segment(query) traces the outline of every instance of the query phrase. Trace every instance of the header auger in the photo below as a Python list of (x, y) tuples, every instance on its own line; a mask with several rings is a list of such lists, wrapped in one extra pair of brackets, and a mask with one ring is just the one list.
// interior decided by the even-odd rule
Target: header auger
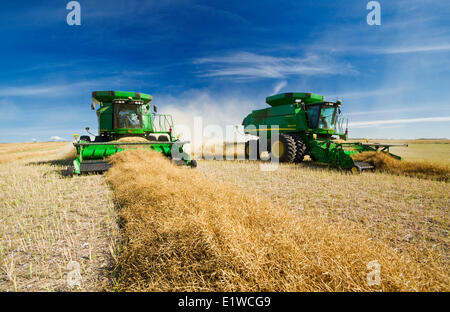
[[(374, 169), (374, 165), (363, 162), (355, 162), (350, 155), (367, 151), (375, 151), (388, 153), (395, 158), (402, 159), (398, 156), (389, 153), (389, 146), (399, 146), (394, 144), (364, 143), (353, 143), (345, 142), (348, 138), (348, 122), (341, 114), (342, 101), (331, 102), (325, 101), (323, 96), (311, 93), (281, 93), (266, 98), (266, 103), (272, 107), (252, 111), (242, 122), (246, 134), (252, 134), (260, 138), (246, 142), (245, 147), (245, 159), (259, 159), (263, 151), (270, 153), (272, 159), (276, 158), (279, 162), (292, 163), (300, 163), (307, 154), (314, 161), (328, 164), (332, 166), (359, 172), (366, 169)], [(279, 132), (279, 137), (272, 141), (270, 133), (275, 130)]]
[[(139, 146), (157, 151), (171, 159), (177, 164), (196, 167), (196, 161), (183, 151), (183, 145), (189, 142), (181, 142), (172, 135), (173, 126), (172, 115), (157, 114), (156, 104), (151, 111), (152, 96), (145, 93), (116, 91), (97, 91), (92, 94), (93, 101), (90, 107), (96, 111), (98, 119), (98, 134), (92, 142), (90, 135), (79, 136), (74, 134), (75, 140), (74, 145), (76, 149), (76, 158), (73, 162), (73, 166), (68, 166), (67, 175), (79, 174), (87, 172), (100, 172), (108, 170), (111, 166), (106, 159), (110, 155), (129, 149), (135, 149)], [(126, 137), (134, 137), (143, 139), (129, 142), (119, 140)], [(95, 109), (97, 104), (99, 108)]]

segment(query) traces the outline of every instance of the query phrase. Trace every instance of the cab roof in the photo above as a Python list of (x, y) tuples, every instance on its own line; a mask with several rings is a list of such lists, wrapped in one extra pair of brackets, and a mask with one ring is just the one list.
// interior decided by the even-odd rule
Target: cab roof
[(131, 97), (132, 100), (140, 100), (144, 102), (144, 104), (146, 104), (152, 101), (152, 97), (151, 95), (138, 92), (118, 91), (93, 91), (92, 96), (93, 100), (99, 102), (111, 102), (116, 99), (128, 99)]
[(300, 100), (306, 104), (310, 104), (319, 103), (324, 101), (324, 97), (320, 95), (312, 93), (301, 93), (290, 92), (286, 93), (282, 93), (267, 97), (265, 102), (271, 106), (278, 106), (292, 104), (296, 103), (296, 100)]

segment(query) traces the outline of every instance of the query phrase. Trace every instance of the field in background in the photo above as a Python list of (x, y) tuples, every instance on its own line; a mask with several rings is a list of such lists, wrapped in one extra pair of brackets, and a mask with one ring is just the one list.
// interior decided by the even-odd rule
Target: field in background
[(405, 159), (414, 161), (417, 160), (423, 160), (441, 162), (441, 163), (450, 164), (450, 143), (442, 143), (438, 144), (432, 143), (409, 143), (409, 147), (392, 147), (391, 150), (393, 153), (397, 153)]
[(61, 148), (67, 145), (67, 142), (60, 142), (56, 143), (50, 142), (45, 143), (18, 143), (0, 144), (0, 164), (9, 162), (21, 159), (24, 159), (42, 156), (44, 157), (50, 154), (55, 154), (59, 152)]
[(400, 144), (408, 144), (408, 147), (392, 147), (391, 152), (399, 155), (405, 159), (415, 161), (417, 160), (422, 161), (433, 161), (439, 162), (445, 164), (450, 164), (450, 140), (369, 140), (369, 142)]
[[(67, 264), (70, 259), (80, 262), (83, 280), (81, 290), (101, 290), (108, 282), (104, 272), (111, 258), (110, 249), (117, 237), (117, 224), (110, 191), (104, 182), (104, 175), (92, 175), (63, 179), (59, 172), (65, 168), (67, 161), (58, 161), (67, 150), (67, 143), (25, 143), (21, 144), (0, 144), (0, 218), (3, 224), (0, 230), (0, 290), (67, 290)], [(275, 172), (260, 172), (258, 162), (238, 162), (200, 161), (198, 171), (215, 180), (235, 185), (244, 191), (266, 198), (275, 205), (286, 205), (302, 216), (324, 218), (332, 222), (347, 222), (363, 229), (374, 239), (388, 242), (397, 251), (407, 254), (423, 264), (433, 267), (441, 261), (443, 270), (448, 273), (448, 243), (450, 196), (450, 183), (368, 172), (354, 177), (345, 172), (319, 167), (307, 162), (301, 165), (285, 165)], [(408, 142), (410, 148), (392, 148), (392, 152), (411, 160), (425, 160), (438, 161), (444, 164), (450, 164), (450, 142)], [(431, 250), (441, 255), (441, 259), (430, 260), (426, 255)]]
[[(391, 153), (398, 155), (406, 160), (417, 161), (423, 161), (438, 162), (442, 164), (450, 164), (450, 140), (373, 140), (369, 140), (369, 143), (396, 144), (408, 144), (408, 147), (402, 146), (394, 146), (390, 148)], [(242, 143), (234, 144), (228, 143), (224, 145), (223, 149), (226, 155), (233, 155), (235, 154), (243, 157), (244, 153), (244, 144)], [(215, 147), (213, 144), (207, 144), (203, 147), (207, 155), (220, 155), (220, 153), (214, 153), (216, 147), (219, 150), (220, 146)], [(359, 140), (349, 140), (349, 142), (366, 142)]]
[[(396, 154), (402, 157), (406, 160), (417, 161), (425, 161), (438, 162), (444, 164), (450, 164), (450, 140), (373, 140), (368, 140), (369, 143), (396, 144), (408, 144), (408, 147), (399, 146), (391, 147), (391, 153)], [(209, 156), (216, 155), (221, 155), (219, 151), (223, 150), (225, 154), (223, 155), (238, 155), (243, 157), (244, 153), (244, 143), (227, 143), (222, 146), (219, 144), (211, 143), (209, 144), (204, 144), (203, 149), (205, 154)], [(347, 142), (366, 142), (362, 140), (350, 140)]]

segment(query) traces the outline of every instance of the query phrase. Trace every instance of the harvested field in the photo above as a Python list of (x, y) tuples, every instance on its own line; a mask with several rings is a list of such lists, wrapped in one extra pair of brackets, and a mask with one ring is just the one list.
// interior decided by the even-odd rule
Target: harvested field
[[(331, 222), (325, 217), (313, 217), (304, 215), (281, 203), (274, 205), (265, 198), (250, 193), (233, 185), (208, 178), (191, 170), (173, 167), (166, 159), (150, 151), (129, 151), (112, 156), (113, 168), (107, 173), (107, 180), (112, 186), (123, 224), (122, 232), (126, 242), (119, 257), (116, 290), (153, 291), (365, 291), (381, 290), (386, 291), (418, 291), (449, 290), (448, 272), (436, 254), (428, 253), (419, 261), (408, 252), (399, 252), (383, 240), (373, 240), (362, 228), (343, 220)], [(376, 259), (383, 269), (381, 286), (369, 286), (366, 279), (368, 271), (367, 264)]]
[[(9, 159), (0, 165), (0, 219), (2, 223), (0, 230), (0, 291), (102, 291), (110, 282), (108, 269), (112, 260), (110, 250), (115, 244), (117, 229), (116, 219), (110, 189), (104, 184), (102, 175), (88, 175), (68, 179), (62, 177), (61, 173), (71, 161), (61, 159), (73, 157), (70, 143), (39, 143), (2, 145), (2, 159)], [(72, 269), (67, 266), (71, 260), (80, 263), (81, 285), (70, 287), (68, 283), (68, 275)], [(20, 152), (20, 160), (12, 160)], [(8, 149), (12, 154), (5, 153)]]
[(365, 172), (356, 176), (344, 171), (332, 170), (306, 162), (300, 165), (282, 165), (274, 172), (260, 171), (258, 162), (224, 162), (202, 161), (196, 169), (215, 181), (230, 183), (250, 193), (259, 195), (275, 205), (287, 205), (302, 215), (325, 218), (332, 222), (348, 221), (363, 228), (373, 239), (387, 241), (396, 250), (414, 255), (418, 261), (426, 261), (424, 255), (431, 251), (440, 255), (438, 260), (432, 265), (439, 266), (441, 261), (445, 262), (448, 272), (449, 248), (448, 234), (450, 226), (448, 217), (450, 212), (450, 183), (402, 176), (379, 172)]
[[(307, 161), (300, 165), (281, 165), (276, 171), (266, 172), (259, 169), (260, 162), (236, 161), (200, 161), (197, 169), (166, 167), (165, 163), (145, 161), (137, 174), (137, 168), (129, 167), (123, 179), (147, 182), (155, 183), (153, 188), (146, 188), (143, 196), (129, 197), (140, 189), (134, 185), (122, 194), (115, 187), (115, 193), (129, 201), (115, 204), (122, 218), (117, 218), (110, 190), (104, 181), (105, 175), (87, 175), (66, 179), (60, 174), (73, 156), (73, 147), (67, 143), (0, 144), (0, 220), (0, 290), (12, 291), (105, 290), (206, 290), (245, 289), (258, 290), (288, 289), (311, 290), (449, 290), (449, 230), (450, 186), (448, 182), (417, 178), (377, 171), (355, 175), (314, 165)], [(423, 159), (434, 161), (448, 157), (448, 144), (419, 143), (418, 148), (408, 154), (403, 148), (399, 154), (407, 160)], [(368, 286), (365, 280), (369, 271), (367, 261), (377, 260), (381, 266), (381, 286)], [(80, 263), (82, 286), (69, 288), (67, 264), (71, 259)], [(115, 246), (119, 235), (116, 227), (129, 219), (121, 231), (123, 243)], [(411, 270), (417, 270), (418, 279), (411, 278)], [(141, 267), (137, 274), (128, 263)], [(244, 202), (246, 209), (238, 209)], [(162, 179), (167, 182), (157, 184)]]

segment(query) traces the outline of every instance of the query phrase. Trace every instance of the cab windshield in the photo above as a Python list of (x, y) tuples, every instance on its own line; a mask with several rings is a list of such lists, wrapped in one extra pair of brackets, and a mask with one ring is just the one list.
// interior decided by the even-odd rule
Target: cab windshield
[(142, 128), (142, 116), (139, 110), (139, 105), (133, 104), (116, 104), (116, 123), (115, 128), (122, 128), (133, 129)]
[(332, 106), (325, 106), (323, 103), (321, 104), (310, 106), (307, 110), (308, 114), (309, 128), (314, 129), (318, 128), (321, 129), (333, 129), (335, 126), (337, 114), (337, 108)]
[(319, 116), (318, 128), (323, 129), (333, 129), (335, 125), (337, 110), (335, 107), (322, 107), (320, 117)]

